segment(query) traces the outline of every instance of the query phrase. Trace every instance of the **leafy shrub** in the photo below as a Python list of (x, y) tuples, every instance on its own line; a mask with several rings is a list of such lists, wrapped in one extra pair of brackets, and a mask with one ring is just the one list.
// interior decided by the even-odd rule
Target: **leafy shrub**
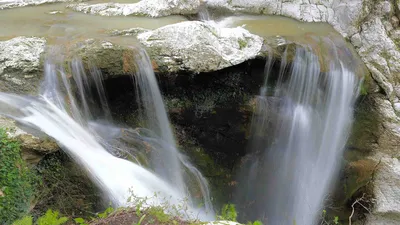
[[(69, 218), (65, 217), (60, 217), (59, 212), (57, 211), (52, 211), (50, 208), (44, 215), (38, 218), (35, 224), (38, 225), (61, 225), (67, 222)], [(13, 221), (13, 225), (33, 225), (33, 221), (32, 216), (26, 216), (21, 219), (14, 222)]]
[(21, 152), (19, 143), (15, 140), (8, 138), (5, 130), (0, 128), (0, 203), (0, 224), (9, 224), (16, 219), (21, 217), (29, 208), (29, 204), (34, 192), (33, 184), (34, 176), (29, 169), (21, 157)]
[(234, 204), (225, 204), (222, 209), (221, 212), (221, 213), (217, 218), (221, 220), (237, 221), (237, 214), (236, 209)]
[(50, 209), (49, 209), (44, 216), (38, 218), (37, 222), (35, 223), (38, 225), (60, 225), (65, 223), (69, 220), (68, 219), (67, 217), (60, 217), (58, 211), (53, 211)]

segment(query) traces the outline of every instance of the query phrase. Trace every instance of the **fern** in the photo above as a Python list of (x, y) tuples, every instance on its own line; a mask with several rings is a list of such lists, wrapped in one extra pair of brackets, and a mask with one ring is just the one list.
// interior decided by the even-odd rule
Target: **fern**
[(26, 216), (21, 219), (13, 222), (13, 225), (32, 225), (33, 223), (33, 221), (32, 216)]
[(234, 204), (225, 204), (222, 209), (221, 213), (222, 214), (218, 216), (218, 219), (223, 220), (227, 220), (236, 222), (237, 220), (237, 214), (236, 209)]
[(67, 217), (59, 217), (59, 212), (57, 211), (53, 211), (50, 209), (49, 209), (44, 216), (38, 218), (38, 219), (36, 223), (38, 225), (60, 225), (65, 223), (69, 220), (68, 219)]

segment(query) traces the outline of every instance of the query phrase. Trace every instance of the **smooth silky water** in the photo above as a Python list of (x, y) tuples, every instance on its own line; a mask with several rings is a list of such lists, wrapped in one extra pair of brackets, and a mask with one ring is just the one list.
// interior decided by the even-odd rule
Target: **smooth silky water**
[[(81, 165), (104, 192), (107, 198), (113, 202), (115, 206), (127, 206), (129, 197), (149, 198), (147, 203), (152, 205), (169, 204), (172, 211), (174, 205), (188, 208), (182, 215), (207, 221), (213, 219), (215, 215), (212, 206), (207, 182), (199, 171), (177, 150), (174, 138), (150, 61), (145, 51), (140, 49), (132, 50), (137, 56), (134, 62), (138, 71), (132, 75), (136, 85), (136, 90), (142, 93), (138, 99), (144, 115), (143, 120), (147, 125), (143, 127), (131, 128), (114, 124), (106, 99), (106, 94), (103, 85), (101, 72), (93, 65), (89, 65), (90, 73), (86, 74), (82, 61), (77, 58), (72, 60), (67, 71), (71, 71), (72, 77), (65, 72), (63, 57), (55, 47), (45, 63), (45, 78), (43, 82), (41, 94), (37, 97), (23, 96), (5, 93), (0, 93), (0, 113), (14, 119), (23, 125), (31, 127), (45, 133), (56, 140), (62, 148), (66, 152)], [(189, 189), (202, 192), (201, 199), (195, 199)], [(149, 150), (150, 156), (146, 157)], [(131, 90), (134, 91), (134, 83)]]
[(309, 48), (297, 48), (292, 59), (288, 57), (289, 49), (284, 53), (279, 72), (273, 71), (271, 67), (274, 63), (271, 58), (267, 62), (265, 83), (256, 99), (256, 107), (252, 123), (252, 140), (249, 146), (249, 154), (246, 162), (244, 162), (239, 173), (239, 183), (236, 195), (236, 203), (240, 205), (243, 218), (250, 219), (261, 219), (268, 224), (279, 225), (295, 224), (300, 225), (312, 225), (317, 223), (321, 214), (324, 202), (339, 170), (344, 149), (352, 121), (354, 103), (357, 96), (360, 81), (350, 63), (343, 60), (337, 48), (331, 45), (327, 69), (322, 70), (319, 57)]

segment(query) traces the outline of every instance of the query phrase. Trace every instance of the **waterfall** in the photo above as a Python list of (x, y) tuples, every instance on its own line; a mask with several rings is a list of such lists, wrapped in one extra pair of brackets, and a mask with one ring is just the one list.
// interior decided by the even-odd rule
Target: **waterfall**
[(358, 93), (359, 81), (354, 72), (338, 56), (334, 47), (332, 55), (328, 56), (330, 61), (329, 68), (322, 70), (319, 59), (312, 51), (305, 48), (296, 48), (294, 59), (287, 59), (285, 53), (282, 60), (279, 73), (273, 73), (271, 67), (273, 63), (270, 58), (267, 62), (265, 83), (260, 90), (260, 95), (256, 97), (256, 109), (253, 116), (252, 125), (252, 139), (249, 147), (250, 153), (240, 169), (236, 200), (243, 217), (247, 219), (263, 219), (267, 224), (280, 225), (294, 224), (299, 225), (311, 225), (317, 223), (330, 187), (340, 167), (341, 159), (352, 120), (353, 106)]
[[(207, 221), (214, 219), (214, 214), (207, 182), (200, 172), (177, 150), (163, 102), (149, 58), (144, 50), (132, 50), (133, 54), (137, 54), (134, 62), (137, 70), (132, 75), (136, 83), (132, 85), (132, 91), (136, 90), (139, 94), (138, 101), (140, 105), (142, 118), (145, 123), (144, 127), (131, 128), (118, 126), (113, 122), (107, 100), (101, 72), (93, 65), (89, 64), (90, 73), (86, 74), (84, 64), (79, 58), (75, 58), (65, 67), (65, 61), (59, 50), (53, 48), (45, 63), (45, 76), (39, 97), (17, 95), (6, 93), (0, 93), (0, 113), (14, 119), (24, 125), (32, 127), (46, 134), (55, 139), (63, 150), (68, 154), (87, 171), (89, 175), (116, 207), (129, 205), (128, 198), (132, 195), (142, 198), (150, 198), (147, 203), (153, 205), (167, 204), (174, 205), (182, 205), (182, 210), (187, 209), (182, 215)], [(202, 200), (196, 200), (191, 194), (190, 188), (202, 191)], [(147, 159), (147, 150), (152, 153)], [(199, 201), (204, 207), (197, 207)]]
[(138, 106), (141, 106), (140, 114), (143, 121), (145, 121), (145, 127), (153, 132), (156, 136), (160, 137), (159, 144), (164, 147), (159, 151), (151, 151), (151, 161), (152, 167), (156, 173), (163, 177), (169, 182), (177, 187), (180, 192), (188, 192), (187, 195), (193, 195), (187, 190), (194, 188), (187, 180), (194, 180), (198, 185), (198, 189), (202, 194), (205, 211), (214, 215), (214, 211), (210, 199), (209, 189), (206, 180), (198, 170), (187, 160), (185, 156), (179, 153), (176, 146), (175, 140), (160, 92), (157, 83), (149, 56), (144, 50), (138, 50), (135, 56), (135, 60), (138, 70), (134, 77), (136, 86)]

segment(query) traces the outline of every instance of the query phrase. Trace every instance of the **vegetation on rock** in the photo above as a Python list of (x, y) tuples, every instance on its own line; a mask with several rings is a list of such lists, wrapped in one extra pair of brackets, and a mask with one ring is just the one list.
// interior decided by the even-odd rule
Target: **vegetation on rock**
[(18, 218), (28, 210), (34, 193), (34, 188), (35, 176), (27, 166), (25, 162), (21, 157), (21, 151), (19, 143), (16, 140), (10, 139), (4, 129), (0, 129), (0, 203), (0, 224), (8, 224)]

